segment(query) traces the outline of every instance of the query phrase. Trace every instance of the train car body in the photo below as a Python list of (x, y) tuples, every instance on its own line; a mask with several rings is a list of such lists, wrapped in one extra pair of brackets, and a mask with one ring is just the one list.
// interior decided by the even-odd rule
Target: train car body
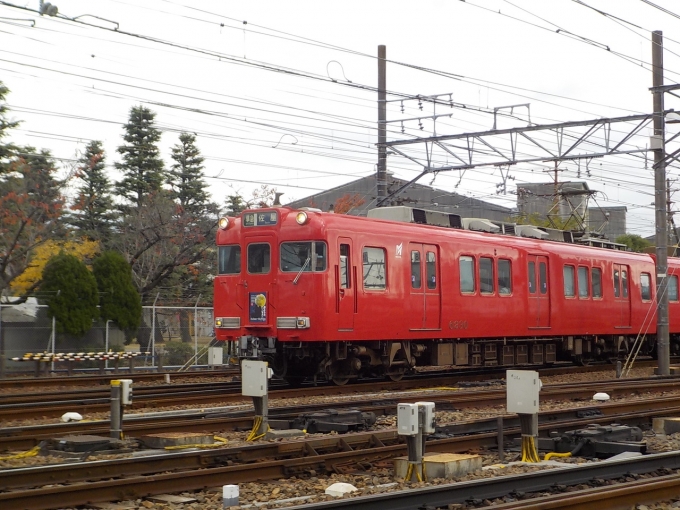
[[(611, 359), (629, 351), (635, 339), (644, 335), (642, 354), (654, 353), (656, 322), (654, 259), (650, 255), (522, 237), (281, 207), (246, 211), (238, 218), (222, 218), (218, 232), (219, 272), (214, 281), (215, 332), (218, 340), (237, 342), (242, 355), (267, 358), (279, 375), (294, 382), (305, 377), (326, 378), (341, 384), (366, 374), (384, 374), (396, 380), (418, 365), (527, 365), (569, 360), (585, 363), (594, 360)], [(677, 279), (680, 274), (679, 260), (669, 258), (669, 310), (672, 351), (679, 350), (680, 314)]]

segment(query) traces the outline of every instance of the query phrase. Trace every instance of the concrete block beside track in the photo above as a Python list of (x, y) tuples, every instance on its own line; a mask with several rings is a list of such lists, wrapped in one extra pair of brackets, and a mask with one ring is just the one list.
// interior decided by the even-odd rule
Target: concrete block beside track
[(652, 423), (653, 431), (657, 434), (661, 434), (670, 435), (675, 433), (680, 432), (680, 417), (663, 417), (661, 418), (653, 418), (653, 425)]
[(270, 430), (266, 433), (265, 438), (267, 440), (274, 440), (283, 438), (300, 437), (306, 435), (303, 431), (299, 429), (286, 429), (284, 430)]
[(147, 447), (157, 449), (163, 449), (167, 447), (171, 447), (212, 444), (215, 442), (214, 435), (201, 433), (162, 433), (142, 436), (140, 439)]
[[(442, 478), (449, 479), (465, 475), (469, 473), (482, 468), (482, 456), (476, 455), (445, 453), (426, 453), (424, 459), (425, 471), (428, 481), (437, 478)], [(395, 476), (399, 478), (405, 478), (408, 467), (408, 457), (397, 457), (394, 462)]]

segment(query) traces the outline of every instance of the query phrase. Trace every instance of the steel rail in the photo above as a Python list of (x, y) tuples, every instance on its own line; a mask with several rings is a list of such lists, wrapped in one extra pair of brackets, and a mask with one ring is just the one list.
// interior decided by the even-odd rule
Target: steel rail
[(607, 510), (630, 509), (632, 500), (638, 504), (659, 502), (664, 500), (677, 499), (679, 494), (678, 489), (680, 485), (680, 474), (675, 474), (615, 484), (611, 486), (591, 488), (543, 497), (526, 498), (516, 502), (493, 505), (493, 510)]
[[(635, 391), (671, 390), (677, 388), (678, 376), (668, 376), (652, 379), (627, 379), (579, 383), (547, 385), (542, 388), (541, 399), (548, 399), (571, 392), (574, 398), (591, 398), (593, 393), (604, 391), (614, 395)], [(336, 386), (305, 387), (304, 389), (274, 389), (268, 393), (271, 399), (299, 398), (301, 394), (305, 396), (324, 396), (345, 395), (351, 392), (403, 391), (421, 389), (425, 391), (428, 387), (453, 385), (461, 382), (459, 377), (429, 379), (426, 383), (421, 380), (402, 381), (398, 383), (386, 381), (358, 384), (349, 388)], [(156, 387), (160, 393), (152, 390), (145, 390), (133, 400), (132, 409), (170, 405), (179, 398), (183, 405), (198, 405), (212, 403), (230, 403), (241, 402), (245, 399), (240, 393), (240, 386), (236, 385), (224, 386), (224, 390), (200, 390), (185, 392), (173, 392), (171, 387)], [(83, 412), (93, 412), (106, 411), (110, 408), (109, 398), (102, 397), (93, 399), (83, 398), (38, 404), (0, 404), (0, 419), (20, 419), (58, 417), (76, 406)], [(498, 399), (505, 399), (505, 389), (498, 391)], [(485, 392), (491, 394), (492, 390)]]
[[(127, 435), (134, 435), (181, 431), (188, 432), (211, 432), (228, 429), (244, 429), (252, 426), (252, 418), (249, 404), (248, 409), (236, 411), (217, 409), (169, 416), (153, 413), (147, 417), (140, 415), (132, 419), (124, 419), (124, 428)], [(506, 405), (506, 391), (489, 390), (480, 392), (463, 391), (459, 392), (391, 396), (386, 399), (377, 399), (369, 395), (368, 399), (350, 401), (334, 406), (357, 408), (365, 412), (373, 412), (379, 415), (394, 413), (397, 402), (414, 402), (426, 399), (435, 402), (437, 410), (459, 409)], [(43, 440), (64, 435), (76, 434), (109, 435), (109, 422), (105, 420), (99, 421), (79, 422), (17, 427), (0, 429), (0, 450), (31, 448)], [(609, 403), (597, 406), (603, 414), (620, 414), (626, 412), (638, 412), (641, 406), (651, 412), (680, 406), (680, 395), (642, 401), (636, 400)], [(286, 419), (294, 418), (303, 413), (327, 409), (329, 403), (320, 403), (299, 406), (271, 407), (270, 418)], [(540, 394), (543, 400), (562, 398), (566, 395), (570, 398), (592, 398), (593, 389), (574, 390), (568, 385), (550, 390), (547, 385)], [(634, 387), (624, 385), (617, 390), (612, 387), (607, 388), (613, 393), (620, 391), (626, 394), (636, 391)], [(672, 386), (678, 384), (664, 378), (663, 387)], [(607, 383), (599, 383), (598, 389)]]
[[(525, 493), (547, 491), (556, 486), (588, 483), (594, 480), (612, 480), (632, 474), (643, 474), (652, 473), (658, 470), (672, 470), (680, 468), (680, 452), (668, 452), (615, 461), (606, 461), (509, 476), (501, 476), (488, 479), (460, 482), (430, 487), (391, 492), (385, 494), (345, 498), (339, 501), (323, 502), (287, 507), (291, 510), (370, 510), (414, 510), (429, 507), (445, 507), (473, 500), (495, 499), (519, 492)], [(680, 478), (658, 479), (659, 484), (656, 488), (661, 499), (668, 497), (669, 484), (675, 484), (675, 491), (672, 495), (677, 496), (677, 484)], [(597, 506), (584, 507), (572, 506), (567, 508), (630, 508), (631, 502), (629, 498), (627, 506), (607, 506), (602, 498)], [(521, 505), (511, 508), (527, 508), (531, 501), (522, 500)], [(626, 499), (622, 494), (613, 494), (617, 499), (619, 504)], [(600, 486), (599, 490), (605, 495), (610, 491)], [(565, 501), (571, 496), (567, 493), (560, 496)], [(532, 508), (554, 508), (540, 505)]]

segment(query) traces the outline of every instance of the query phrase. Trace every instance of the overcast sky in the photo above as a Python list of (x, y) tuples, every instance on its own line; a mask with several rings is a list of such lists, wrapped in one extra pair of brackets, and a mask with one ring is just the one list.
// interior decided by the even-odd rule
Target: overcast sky
[[(411, 121), (389, 124), (388, 140), (491, 130), (494, 107), (530, 103), (530, 109), (516, 108), (514, 118), (500, 118), (498, 128), (522, 127), (530, 123), (545, 124), (652, 112), (651, 30), (663, 30), (666, 85), (680, 80), (680, 4), (669, 0), (585, 0), (355, 1), (328, 1), (106, 0), (54, 0), (60, 15), (52, 18), (14, 7), (38, 10), (39, 0), (0, 2), (0, 79), (12, 91), (8, 97), (12, 117), (23, 122), (11, 137), (14, 142), (51, 150), (67, 175), (70, 163), (90, 140), (103, 140), (112, 180), (120, 178), (112, 167), (131, 106), (143, 104), (157, 113), (156, 122), (163, 133), (161, 145), (166, 163), (181, 130), (197, 133), (212, 197), (221, 204), (231, 188), (247, 195), (261, 183), (284, 192), (283, 203), (375, 173), (377, 130), (377, 45), (387, 45), (387, 85), (389, 101), (412, 95), (451, 94), (453, 109), (425, 103), (421, 112), (416, 101), (390, 102), (387, 117), (391, 121), (451, 113), (436, 120)], [(653, 234), (653, 175), (650, 162), (641, 154), (594, 159), (588, 166), (562, 163), (559, 180), (586, 180), (601, 206), (628, 206), (628, 231), (643, 235)], [(494, 166), (459, 172), (446, 172), (425, 176), (420, 183), (513, 207), (516, 201), (515, 182), (546, 182), (551, 162), (512, 165), (506, 195), (495, 194), (502, 175)], [(387, 168), (399, 178), (412, 179), (422, 169), (410, 160), (391, 154)], [(651, 131), (645, 129), (628, 147), (645, 148)], [(612, 126), (612, 140), (617, 140), (635, 124)], [(666, 108), (680, 109), (680, 99), (666, 94)], [(424, 157), (422, 144), (408, 147), (411, 157)], [(437, 153), (434, 166), (452, 164), (452, 159)], [(538, 152), (527, 144), (519, 149), (528, 158)], [(552, 144), (555, 137), (537, 136), (541, 143)], [(678, 168), (669, 168), (669, 178), (678, 179)], [(570, 130), (565, 135), (578, 137), (584, 131)], [(668, 134), (679, 128), (669, 124)]]

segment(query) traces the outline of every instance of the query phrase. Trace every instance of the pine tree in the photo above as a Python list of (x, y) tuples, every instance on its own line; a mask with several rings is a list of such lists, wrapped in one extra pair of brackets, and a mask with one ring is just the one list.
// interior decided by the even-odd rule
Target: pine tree
[(140, 326), (142, 317), (141, 298), (134, 285), (132, 277), (131, 267), (120, 253), (112, 251), (107, 251), (93, 261), (93, 273), (96, 280), (100, 296), (99, 300), (101, 317), (103, 321), (111, 320), (115, 322), (119, 328), (125, 331), (128, 341)]
[(179, 143), (173, 147), (171, 157), (175, 161), (169, 174), (168, 181), (172, 188), (172, 197), (178, 201), (183, 210), (191, 214), (198, 215), (205, 213), (209, 198), (206, 190), (207, 186), (203, 178), (203, 158), (195, 144), (197, 136), (184, 132), (179, 135)]
[(7, 135), (8, 130), (18, 126), (19, 122), (11, 121), (7, 118), (8, 109), (5, 103), (5, 96), (9, 93), (9, 89), (0, 81), (0, 174), (2, 172), (7, 160), (16, 148), (10, 144), (3, 144), (1, 139)]
[(78, 163), (76, 176), (79, 180), (81, 185), (77, 190), (77, 195), (71, 207), (72, 213), (70, 217), (70, 223), (78, 229), (80, 234), (92, 240), (106, 240), (110, 234), (112, 224), (115, 219), (114, 206), (112, 196), (111, 184), (105, 172), (105, 154), (100, 141), (92, 141), (88, 145)]
[(61, 253), (50, 259), (43, 272), (43, 279), (40, 288), (41, 292), (47, 295), (48, 316), (56, 319), (56, 328), (59, 333), (65, 333), (80, 336), (86, 333), (92, 327), (92, 321), (100, 315), (97, 307), (99, 300), (96, 279), (83, 262), (73, 255)]
[(154, 125), (155, 113), (143, 106), (131, 108), (129, 120), (124, 127), (125, 131), (124, 140), (127, 144), (118, 147), (117, 152), (122, 155), (123, 161), (115, 164), (116, 168), (124, 174), (123, 179), (115, 185), (119, 196), (126, 198), (138, 208), (145, 196), (160, 191), (164, 180), (164, 164), (159, 155), (160, 151), (156, 144), (160, 141), (161, 133)]

